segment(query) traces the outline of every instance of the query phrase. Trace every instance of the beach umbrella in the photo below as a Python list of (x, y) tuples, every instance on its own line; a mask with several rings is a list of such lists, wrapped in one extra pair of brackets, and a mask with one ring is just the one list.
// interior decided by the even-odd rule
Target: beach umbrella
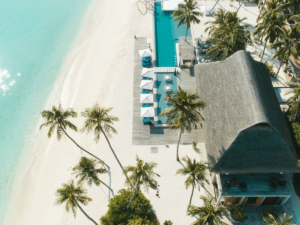
[(139, 53), (141, 58), (151, 56), (151, 51), (148, 47), (148, 49), (139, 50)]
[(154, 85), (154, 82), (150, 80), (142, 80), (140, 86), (141, 90), (142, 89), (152, 90)]
[(140, 103), (146, 104), (153, 103), (154, 103), (153, 100), (153, 94), (141, 94), (140, 97)]
[(154, 74), (154, 69), (152, 68), (143, 68), (141, 75), (142, 77), (149, 78), (153, 78)]
[(141, 117), (155, 117), (155, 112), (154, 107), (145, 107), (141, 108)]

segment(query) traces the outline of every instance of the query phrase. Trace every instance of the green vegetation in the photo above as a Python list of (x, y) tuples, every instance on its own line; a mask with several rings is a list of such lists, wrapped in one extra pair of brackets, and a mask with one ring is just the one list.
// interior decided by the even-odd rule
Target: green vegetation
[(247, 25), (242, 25), (246, 19), (245, 17), (241, 19), (237, 16), (237, 12), (226, 12), (220, 8), (217, 13), (214, 15), (215, 21), (209, 21), (204, 24), (210, 25), (205, 31), (209, 31), (209, 37), (206, 42), (208, 44), (212, 44), (212, 47), (207, 51), (206, 55), (210, 56), (212, 61), (220, 60), (224, 60), (228, 57), (232, 55), (236, 52), (240, 50), (245, 50), (248, 43), (252, 43), (251, 35), (248, 29), (251, 26)]
[(173, 225), (173, 222), (169, 220), (167, 221), (165, 221), (163, 225)]
[(268, 71), (269, 76), (273, 78), (277, 78), (277, 77), (274, 71), (273, 70), (274, 66), (266, 62), (264, 63)]
[(82, 208), (79, 203), (84, 204), (82, 205), (87, 205), (92, 199), (85, 195), (87, 193), (85, 189), (83, 189), (81, 183), (77, 186), (74, 185), (74, 181), (72, 180), (67, 184), (63, 183), (63, 188), (57, 190), (57, 193), (58, 197), (56, 201), (57, 204), (61, 204), (65, 203), (66, 207), (66, 211), (69, 212), (71, 208), (75, 218), (76, 216), (76, 211), (78, 207), (82, 213), (90, 220), (96, 225), (98, 224), (92, 219), (92, 218), (88, 216), (84, 210)]
[(195, 0), (184, 0), (184, 3), (179, 3), (178, 6), (178, 10), (174, 12), (173, 12), (172, 16), (175, 18), (174, 21), (179, 21), (178, 27), (182, 25), (182, 24), (186, 24), (187, 27), (186, 32), (185, 41), (187, 37), (187, 33), (191, 26), (191, 23), (194, 23), (199, 24), (200, 22), (199, 18), (197, 18), (204, 15), (200, 12), (195, 10), (199, 9), (198, 8), (198, 2)]
[(90, 186), (93, 184), (99, 186), (101, 182), (104, 185), (112, 191), (113, 191), (110, 187), (99, 179), (98, 174), (106, 174), (107, 172), (108, 171), (104, 168), (96, 168), (96, 167), (98, 163), (96, 160), (89, 159), (85, 157), (82, 157), (80, 160), (78, 165), (73, 168), (74, 173), (75, 171), (76, 177), (77, 178), (79, 178), (79, 181), (77, 182), (81, 183), (85, 182)]
[(135, 187), (134, 192), (131, 198), (127, 207), (128, 210), (135, 196), (139, 191), (140, 193), (140, 186), (143, 185), (145, 191), (148, 192), (149, 188), (149, 187), (154, 188), (156, 188), (158, 184), (157, 185), (157, 181), (153, 178), (156, 176), (160, 177), (161, 176), (153, 171), (153, 170), (157, 165), (156, 163), (152, 162), (147, 163), (140, 159), (136, 155), (136, 161), (137, 165), (135, 166), (129, 166), (125, 167), (125, 171), (126, 175), (129, 171), (132, 174), (129, 176), (129, 180), (126, 181), (126, 185), (130, 185), (129, 182), (129, 181), (130, 181)]
[(83, 148), (69, 136), (65, 129), (69, 128), (77, 132), (77, 127), (67, 119), (70, 117), (75, 118), (77, 117), (77, 113), (71, 108), (70, 108), (65, 111), (61, 108), (61, 103), (57, 109), (54, 105), (51, 111), (49, 110), (45, 110), (41, 112), (42, 116), (42, 117), (46, 119), (46, 123), (42, 124), (40, 127), (41, 130), (44, 126), (46, 127), (50, 126), (48, 133), (48, 138), (50, 138), (55, 130), (56, 128), (57, 138), (60, 141), (64, 133), (77, 147), (78, 147), (83, 151), (97, 159), (102, 163), (106, 165), (109, 169), (109, 166), (102, 160), (88, 151)]
[(200, 125), (203, 120), (203, 118), (199, 110), (205, 108), (205, 104), (200, 98), (197, 94), (192, 94), (182, 90), (180, 86), (178, 86), (178, 92), (176, 93), (168, 94), (165, 98), (168, 104), (174, 105), (174, 108), (168, 108), (163, 111), (159, 116), (168, 116), (167, 123), (168, 127), (172, 129), (179, 129), (180, 133), (177, 145), (177, 154), (176, 158), (179, 162), (179, 145), (181, 138), (181, 136), (184, 131), (191, 132), (192, 128), (196, 129), (199, 123)]
[(192, 224), (195, 225), (218, 225), (220, 224), (225, 225), (227, 224), (221, 221), (222, 215), (228, 210), (222, 205), (216, 205), (215, 203), (215, 199), (212, 197), (208, 197), (200, 196), (204, 203), (204, 206), (200, 207), (197, 207), (191, 204), (186, 213), (189, 215), (197, 218), (197, 221)]
[[(103, 134), (109, 146), (117, 161), (123, 172), (126, 177), (127, 181), (129, 181), (127, 175), (124, 171), (124, 169), (122, 165), (114, 151), (108, 138), (111, 134), (111, 132), (113, 133), (117, 133), (117, 130), (112, 126), (114, 121), (120, 120), (116, 117), (108, 115), (111, 112), (112, 108), (108, 108), (108, 109), (100, 107), (98, 104), (95, 104), (93, 108), (89, 108), (80, 114), (87, 119), (85, 120), (84, 124), (84, 127), (80, 130), (83, 131), (87, 131), (87, 133), (93, 131), (95, 136), (95, 141), (98, 142), (100, 138), (100, 135)], [(132, 189), (134, 189), (133, 185), (129, 182), (131, 185)]]
[(293, 56), (294, 58), (298, 58), (300, 55), (300, 34), (299, 30), (295, 27), (293, 27), (289, 30), (288, 30), (284, 27), (280, 30), (282, 30), (282, 34), (279, 34), (279, 39), (275, 43), (271, 45), (271, 48), (275, 49), (276, 51), (272, 59), (276, 58), (280, 60), (280, 65), (278, 69), (277, 74), (277, 76), (279, 72), (282, 65), (283, 61), (288, 61), (289, 57)]
[(293, 217), (292, 216), (286, 217), (286, 213), (284, 213), (282, 217), (281, 215), (279, 218), (279, 221), (278, 221), (271, 215), (264, 217), (264, 222), (265, 220), (266, 224), (271, 225), (295, 225), (297, 224), (292, 224), (291, 222)]
[(282, 9), (284, 6), (282, 3), (276, 0), (271, 0), (273, 1), (267, 1), (264, 8), (263, 6), (260, 10), (260, 14), (258, 18), (257, 19), (257, 24), (255, 27), (254, 35), (259, 35), (262, 41), (263, 39), (265, 43), (264, 45), (264, 49), (261, 58), (262, 62), (267, 42), (272, 43), (274, 43), (280, 33), (282, 32), (281, 29), (285, 24), (285, 17), (282, 13)]
[(127, 190), (123, 189), (118, 192), (119, 194), (110, 200), (107, 213), (103, 216), (102, 216), (100, 220), (102, 225), (120, 224), (129, 225), (138, 225), (140, 221), (147, 221), (143, 225), (145, 224), (154, 225), (158, 224), (154, 213), (152, 212), (151, 207), (152, 207), (149, 200), (145, 198), (145, 197), (141, 192), (137, 192), (135, 197), (133, 200), (129, 211), (126, 210), (128, 202), (133, 194), (133, 190)]
[(205, 181), (208, 185), (209, 183), (209, 182), (206, 178), (206, 177), (205, 173), (208, 168), (207, 163), (202, 163), (204, 164), (197, 162), (194, 158), (193, 162), (188, 156), (182, 158), (182, 161), (185, 162), (186, 166), (177, 170), (176, 174), (181, 174), (179, 175), (187, 176), (185, 183), (186, 189), (192, 186), (192, 191), (189, 203), (190, 206), (191, 204), (195, 186), (197, 187), (200, 192), (200, 186), (204, 187), (204, 185)]
[(276, 219), (278, 218), (278, 214), (280, 210), (278, 207), (268, 207), (264, 208), (260, 216), (262, 217), (262, 218), (266, 216), (271, 215)]
[(245, 213), (244, 209), (239, 205), (235, 204), (233, 204), (231, 211), (231, 216), (233, 220), (239, 222), (243, 222), (248, 219), (248, 218)]

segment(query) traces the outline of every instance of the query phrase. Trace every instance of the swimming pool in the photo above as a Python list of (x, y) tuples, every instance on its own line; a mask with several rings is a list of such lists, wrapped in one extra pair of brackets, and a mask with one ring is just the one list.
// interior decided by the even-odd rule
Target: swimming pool
[[(178, 43), (178, 37), (185, 37), (186, 33), (186, 25), (184, 24), (177, 28), (179, 22), (177, 21), (175, 22), (171, 11), (162, 11), (160, 1), (155, 4), (155, 23), (156, 55), (156, 59), (155, 63), (156, 67), (174, 67), (178, 66), (177, 64), (176, 49), (176, 43)], [(186, 35), (191, 36), (190, 29)]]
[[(160, 124), (165, 124), (167, 120), (167, 116), (161, 117), (159, 115), (164, 109), (172, 107), (172, 105), (168, 104), (167, 103), (164, 99), (167, 94), (163, 87), (167, 86), (167, 85), (171, 87), (171, 91), (167, 93), (176, 93), (177, 91), (177, 77), (173, 74), (175, 73), (157, 73), (156, 76), (156, 82), (157, 92), (156, 97), (158, 105), (157, 108), (157, 116), (158, 118), (157, 123)], [(171, 81), (165, 81), (164, 76), (167, 75), (171, 77)]]

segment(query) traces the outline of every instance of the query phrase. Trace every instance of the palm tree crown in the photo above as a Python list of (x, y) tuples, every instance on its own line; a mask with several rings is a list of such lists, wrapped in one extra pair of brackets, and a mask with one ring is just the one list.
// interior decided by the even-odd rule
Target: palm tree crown
[(69, 128), (75, 131), (77, 131), (77, 127), (68, 120), (66, 120), (70, 117), (75, 118), (77, 117), (77, 113), (71, 108), (70, 108), (65, 111), (62, 108), (60, 103), (58, 109), (54, 106), (53, 106), (51, 111), (49, 110), (45, 110), (41, 112), (43, 118), (45, 118), (47, 122), (41, 125), (40, 128), (41, 130), (45, 125), (45, 127), (50, 126), (48, 133), (48, 137), (50, 138), (55, 130), (56, 128), (57, 137), (59, 141), (61, 139), (64, 132), (67, 128)]
[(200, 22), (199, 18), (197, 18), (204, 15), (200, 12), (195, 10), (199, 9), (198, 8), (197, 4), (198, 4), (196, 0), (184, 0), (185, 3), (179, 3), (178, 6), (178, 10), (174, 12), (172, 16), (175, 18), (174, 21), (179, 21), (178, 27), (184, 24), (188, 25), (187, 26), (186, 33), (185, 41), (186, 40), (188, 28), (189, 30), (191, 26), (191, 23), (194, 23), (199, 24)]
[[(142, 160), (137, 156), (136, 157), (136, 166), (128, 166), (124, 168), (124, 169), (126, 173), (130, 172), (131, 174), (129, 177), (129, 179), (136, 188), (138, 192), (139, 190), (140, 192), (140, 186), (143, 185), (146, 192), (150, 188), (148, 187), (157, 186), (157, 181), (153, 178), (156, 176), (160, 177), (160, 175), (156, 173), (155, 173), (153, 169), (157, 166), (157, 164), (153, 162), (145, 162)], [(126, 185), (129, 185), (128, 181), (126, 179)]]
[(266, 6), (261, 8), (261, 13), (257, 19), (257, 24), (255, 27), (254, 35), (258, 35), (264, 38), (265, 43), (264, 48), (262, 55), (261, 60), (262, 61), (265, 50), (267, 43), (267, 42), (274, 43), (275, 41), (282, 32), (281, 28), (285, 25), (285, 17), (282, 13), (281, 11), (284, 5), (280, 2), (275, 0), (271, 1), (266, 1)]
[(227, 209), (222, 205), (216, 205), (215, 203), (215, 199), (212, 197), (208, 197), (200, 196), (204, 203), (204, 206), (200, 207), (197, 207), (191, 204), (187, 211), (187, 214), (194, 217), (196, 216), (198, 220), (194, 222), (193, 225), (218, 225), (220, 224), (225, 225), (227, 224), (221, 221), (222, 215), (223, 213), (227, 211)]
[(280, 69), (282, 65), (283, 60), (287, 61), (291, 56), (295, 58), (297, 60), (300, 55), (300, 34), (299, 30), (295, 27), (291, 27), (293, 28), (288, 30), (284, 27), (283, 29), (282, 27), (282, 33), (279, 37), (279, 40), (275, 41), (277, 42), (273, 44), (272, 43), (271, 48), (277, 49), (277, 50), (272, 59), (276, 58), (280, 60), (280, 66), (277, 73), (278, 74)]
[(294, 87), (291, 90), (286, 92), (286, 95), (294, 94), (286, 101), (286, 103), (289, 107), (288, 111), (293, 115), (293, 121), (294, 121), (299, 118), (299, 114), (300, 114), (299, 110), (300, 104), (300, 84), (295, 82), (288, 82), (287, 84)]
[(104, 174), (108, 172), (105, 168), (96, 168), (97, 164), (99, 164), (99, 162), (95, 160), (89, 159), (85, 157), (82, 157), (80, 160), (79, 164), (73, 168), (74, 173), (75, 171), (76, 177), (77, 178), (79, 178), (78, 182), (81, 183), (85, 181), (90, 186), (93, 184), (99, 186), (101, 182), (103, 184), (111, 190), (111, 188), (99, 179), (98, 175), (100, 174)]
[(84, 125), (84, 127), (80, 130), (89, 132), (93, 130), (95, 135), (95, 141), (98, 142), (100, 138), (101, 133), (105, 133), (104, 132), (108, 135), (110, 135), (110, 132), (117, 133), (117, 130), (112, 126), (114, 121), (118, 121), (120, 120), (116, 117), (108, 115), (111, 112), (112, 108), (103, 108), (96, 104), (93, 108), (90, 109), (86, 109), (83, 113), (82, 111), (81, 115), (86, 118)]
[(225, 12), (220, 8), (215, 16), (216, 20), (213, 22), (208, 22), (205, 24), (210, 24), (212, 25), (205, 30), (209, 32), (209, 38), (207, 39), (207, 43), (213, 46), (208, 50), (206, 54), (210, 56), (212, 61), (215, 61), (220, 59), (223, 60), (240, 50), (245, 50), (247, 44), (252, 43), (251, 35), (248, 29), (250, 25), (242, 25), (242, 23), (246, 18), (241, 19), (237, 16), (237, 12)]
[(185, 181), (185, 184), (186, 188), (192, 186), (192, 193), (189, 204), (191, 204), (194, 188), (194, 187), (198, 187), (198, 190), (200, 190), (200, 186), (202, 186), (203, 188), (205, 181), (208, 185), (209, 183), (210, 182), (206, 179), (205, 172), (208, 168), (207, 163), (200, 163), (193, 159), (193, 161), (188, 157), (183, 157), (182, 160), (186, 163), (186, 167), (182, 168), (177, 170), (176, 174), (180, 174), (187, 177)]
[(68, 213), (71, 208), (75, 218), (76, 216), (76, 211), (78, 207), (93, 223), (97, 225), (97, 223), (86, 214), (83, 210), (79, 204), (80, 203), (84, 205), (87, 205), (92, 199), (85, 195), (87, 193), (85, 189), (83, 189), (81, 183), (77, 186), (74, 185), (74, 181), (72, 180), (67, 184), (63, 183), (63, 188), (58, 189), (57, 192), (58, 197), (56, 201), (57, 204), (61, 204), (65, 203), (66, 205), (66, 210)]
[(293, 218), (292, 216), (286, 217), (286, 213), (284, 213), (282, 217), (281, 215), (279, 218), (279, 221), (275, 221), (277, 220), (271, 215), (267, 215), (269, 216), (264, 217), (264, 222), (265, 220), (266, 224), (271, 225), (295, 225), (297, 224), (292, 224), (291, 222)]
[(205, 108), (205, 104), (200, 98), (197, 94), (192, 94), (182, 90), (180, 86), (178, 86), (178, 92), (176, 93), (170, 94), (165, 97), (167, 103), (172, 105), (175, 107), (165, 109), (159, 116), (167, 116), (167, 123), (170, 128), (175, 129), (180, 129), (180, 135), (178, 140), (177, 149), (177, 161), (179, 161), (179, 157), (178, 153), (179, 143), (181, 138), (181, 134), (185, 131), (191, 132), (192, 128), (197, 129), (198, 125), (204, 120), (199, 110)]

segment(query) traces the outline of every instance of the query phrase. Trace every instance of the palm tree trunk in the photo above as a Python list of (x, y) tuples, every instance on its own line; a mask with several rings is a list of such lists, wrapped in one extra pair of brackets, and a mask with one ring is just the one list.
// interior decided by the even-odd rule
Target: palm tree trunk
[(240, 8), (244, 2), (245, 0), (240, 4), (240, 5), (237, 11), (237, 14)]
[(260, 63), (261, 62), (262, 62), (265, 50), (267, 42), (266, 42), (264, 46), (264, 49), (262, 55)]
[(100, 183), (104, 184), (105, 186), (113, 192), (113, 190), (105, 183), (100, 180)]
[(186, 29), (185, 42), (187, 39), (188, 26)]
[(134, 191), (133, 195), (132, 196), (128, 205), (127, 206), (127, 210), (126, 208), (127, 212), (128, 212), (131, 204), (137, 192), (137, 187), (138, 183), (137, 183), (135, 188)]
[(191, 205), (191, 203), (194, 191), (194, 186), (193, 184), (192, 191), (190, 199), (189, 205)]
[(87, 215), (87, 214), (81, 207), (75, 199), (75, 203), (80, 210), (81, 210), (84, 215), (96, 225), (98, 225), (92, 218)]
[(280, 63), (280, 65), (277, 72), (276, 76), (278, 76), (279, 72), (283, 62), (283, 58)]
[(73, 140), (63, 128), (61, 128), (67, 137), (72, 141), (73, 141), (74, 144), (83, 151), (99, 160), (99, 161), (108, 167), (108, 169), (110, 168), (104, 161), (99, 158), (88, 151), (84, 149), (78, 144), (74, 141), (76, 140)]
[(212, 11), (217, 4), (218, 4), (219, 0), (217, 0), (216, 4), (215, 4), (209, 13), (210, 15)]
[(134, 187), (128, 177), (124, 170), (123, 166), (122, 165), (114, 151), (107, 136), (104, 131), (102, 131), (108, 143), (110, 148), (114, 155), (121, 168), (123, 172), (126, 177), (127, 180), (130, 184), (132, 189), (135, 190)]
[(181, 139), (182, 131), (180, 128), (180, 133), (177, 146), (177, 154), (176, 158), (177, 156), (177, 161), (180, 161), (179, 156), (179, 144)]

